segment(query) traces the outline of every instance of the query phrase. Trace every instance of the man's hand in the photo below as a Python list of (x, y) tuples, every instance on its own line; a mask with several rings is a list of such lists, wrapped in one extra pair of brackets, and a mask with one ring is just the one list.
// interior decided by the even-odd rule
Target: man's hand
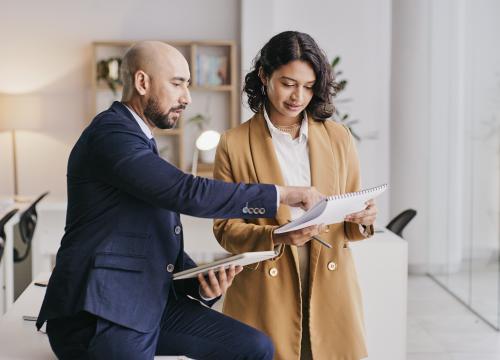
[(236, 266), (232, 265), (232, 266), (225, 270), (223, 266), (220, 267), (216, 276), (213, 270), (208, 271), (208, 282), (203, 275), (199, 273), (198, 278), (200, 285), (200, 294), (205, 298), (209, 299), (218, 297), (224, 294), (231, 285), (233, 280), (235, 276), (243, 270), (243, 266)]
[(345, 217), (345, 221), (355, 223), (366, 226), (373, 225), (376, 219), (377, 213), (377, 208), (375, 203), (373, 199), (369, 199), (365, 204), (368, 206), (365, 209), (359, 212), (350, 214)]
[(312, 236), (315, 236), (325, 231), (328, 228), (324, 225), (313, 225), (308, 227), (292, 231), (286, 233), (276, 234), (273, 233), (273, 240), (274, 244), (280, 244), (300, 246), (304, 245), (306, 243), (312, 239)]
[(299, 207), (304, 210), (308, 210), (318, 202), (324, 198), (325, 196), (319, 192), (313, 187), (294, 187), (288, 186), (284, 187), (280, 186), (279, 188), (280, 194), (280, 203), (288, 205), (294, 207)]

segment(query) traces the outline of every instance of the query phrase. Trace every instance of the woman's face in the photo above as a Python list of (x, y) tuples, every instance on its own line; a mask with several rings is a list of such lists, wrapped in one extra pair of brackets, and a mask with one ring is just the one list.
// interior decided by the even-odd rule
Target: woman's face
[(307, 107), (313, 96), (313, 87), (316, 77), (312, 66), (307, 62), (299, 60), (295, 60), (280, 67), (272, 73), (269, 78), (260, 77), (266, 87), (267, 95), (270, 105), (270, 116), (275, 120), (282, 121), (291, 120), (295, 121), (302, 111)]

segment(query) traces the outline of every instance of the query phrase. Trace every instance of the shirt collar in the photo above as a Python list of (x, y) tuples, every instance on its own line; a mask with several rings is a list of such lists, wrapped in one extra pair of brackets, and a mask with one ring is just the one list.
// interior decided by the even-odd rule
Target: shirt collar
[(153, 137), (153, 135), (151, 131), (144, 121), (139, 117), (137, 113), (128, 106), (124, 104), (125, 106), (130, 112), (138, 124), (141, 129), (148, 139), (152, 139)]
[[(271, 133), (271, 137), (274, 134), (291, 139), (291, 136), (281, 131), (277, 128), (274, 125), (270, 120), (269, 116), (265, 107), (264, 105), (263, 107), (264, 117), (269, 128)], [(307, 113), (305, 110), (303, 113), (303, 118), (302, 123), (300, 128), (300, 132), (298, 138), (293, 141), (298, 140), (298, 142), (300, 142), (307, 141), (308, 135), (308, 120)]]

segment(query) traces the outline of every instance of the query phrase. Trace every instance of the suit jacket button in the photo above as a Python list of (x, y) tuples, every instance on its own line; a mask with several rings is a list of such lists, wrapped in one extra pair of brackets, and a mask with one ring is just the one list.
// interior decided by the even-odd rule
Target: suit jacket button
[(180, 226), (176, 226), (174, 229), (175, 234), (178, 235), (181, 233), (181, 228)]
[(337, 264), (335, 262), (331, 261), (330, 261), (327, 266), (328, 270), (332, 271), (336, 270), (337, 266)]
[(245, 206), (242, 210), (243, 213), (246, 214), (248, 213), (248, 207)]
[(167, 272), (172, 273), (174, 269), (174, 265), (172, 264), (168, 264), (166, 268)]
[(259, 211), (260, 214), (265, 214), (265, 208), (260, 208)]
[(273, 277), (276, 277), (278, 274), (278, 269), (274, 267), (269, 270), (269, 275)]

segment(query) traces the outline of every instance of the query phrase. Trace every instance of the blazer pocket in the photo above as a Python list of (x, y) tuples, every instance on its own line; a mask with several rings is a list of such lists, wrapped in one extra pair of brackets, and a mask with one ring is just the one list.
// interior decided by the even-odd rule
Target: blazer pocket
[(122, 270), (136, 272), (143, 272), (145, 268), (147, 260), (145, 256), (131, 256), (108, 253), (96, 253), (94, 261), (94, 268), (101, 268)]

